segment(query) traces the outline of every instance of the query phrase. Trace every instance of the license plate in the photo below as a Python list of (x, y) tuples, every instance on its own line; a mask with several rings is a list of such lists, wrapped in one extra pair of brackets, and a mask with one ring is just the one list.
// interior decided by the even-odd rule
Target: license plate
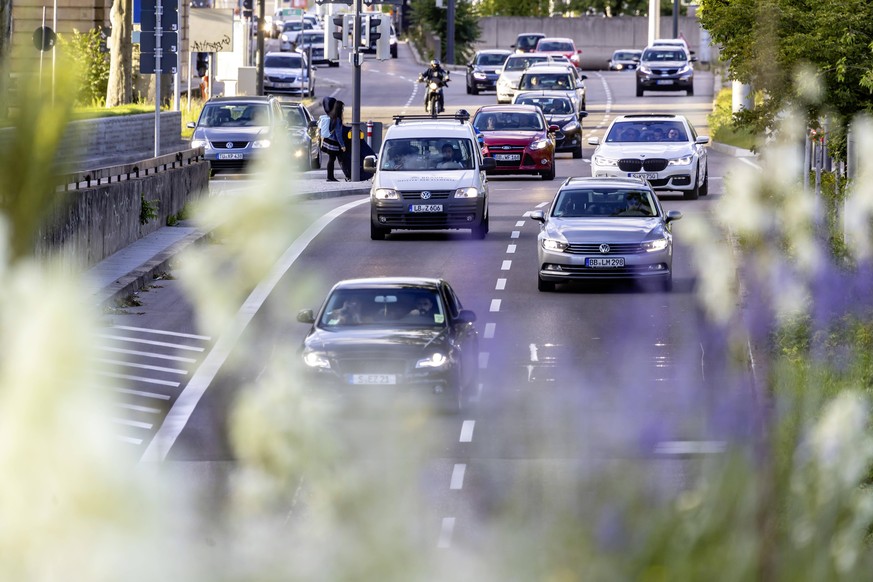
[(520, 160), (520, 154), (494, 154), (493, 156), (495, 160), (500, 161), (516, 161)]
[(351, 384), (362, 385), (392, 385), (396, 384), (396, 376), (393, 374), (354, 374), (350, 376), (349, 381)]
[(218, 155), (218, 159), (223, 160), (242, 160), (244, 157), (242, 153), (222, 153)]
[(648, 180), (654, 180), (658, 178), (658, 173), (629, 173), (628, 175), (631, 177), (642, 178)]
[(658, 85), (671, 85), (675, 82), (672, 80), (668, 80), (657, 80), (656, 83)]
[(443, 205), (439, 204), (417, 204), (415, 205), (409, 205), (409, 212), (443, 212)]
[(585, 263), (587, 267), (598, 268), (619, 268), (625, 266), (625, 257), (615, 257), (613, 258), (586, 258)]

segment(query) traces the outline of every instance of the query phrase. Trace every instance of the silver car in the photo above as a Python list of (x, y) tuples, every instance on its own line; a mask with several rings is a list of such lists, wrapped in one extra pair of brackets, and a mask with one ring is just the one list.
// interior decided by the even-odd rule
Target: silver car
[(518, 90), (518, 82), (525, 70), (534, 63), (541, 62), (550, 62), (551, 58), (549, 55), (536, 53), (522, 53), (509, 56), (504, 63), (496, 83), (497, 99), (497, 104), (511, 103)]
[(698, 135), (691, 123), (683, 115), (661, 114), (633, 114), (616, 117), (607, 129), (603, 141), (596, 137), (588, 138), (588, 144), (597, 146), (591, 157), (591, 174), (595, 177), (635, 177), (647, 180), (655, 190), (681, 191), (686, 199), (695, 199), (708, 193), (708, 169), (706, 145), (710, 137)]
[(530, 212), (529, 218), (542, 224), (537, 242), (538, 258), (538, 291), (554, 291), (557, 283), (575, 281), (628, 279), (654, 283), (666, 292), (672, 289), (673, 238), (670, 224), (683, 216), (678, 210), (664, 211), (653, 191), (643, 179), (589, 178), (569, 178), (559, 189), (547, 212), (537, 210)]
[(306, 55), (302, 53), (268, 52), (264, 58), (264, 77), (263, 86), (265, 94), (284, 93), (297, 93), (309, 97), (314, 96), (316, 71), (309, 66)]

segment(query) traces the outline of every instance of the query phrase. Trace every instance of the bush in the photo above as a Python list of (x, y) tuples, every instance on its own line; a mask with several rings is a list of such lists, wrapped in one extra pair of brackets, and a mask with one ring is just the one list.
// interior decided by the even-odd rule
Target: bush
[(68, 37), (64, 35), (58, 37), (59, 48), (67, 54), (77, 68), (80, 77), (79, 90), (75, 100), (75, 105), (99, 107), (105, 103), (110, 69), (109, 53), (100, 51), (101, 39), (100, 30), (95, 28), (85, 33), (75, 31)]
[(732, 146), (751, 150), (755, 149), (755, 135), (747, 129), (737, 127), (734, 121), (732, 109), (732, 89), (723, 87), (717, 95), (712, 111), (707, 118), (712, 140)]

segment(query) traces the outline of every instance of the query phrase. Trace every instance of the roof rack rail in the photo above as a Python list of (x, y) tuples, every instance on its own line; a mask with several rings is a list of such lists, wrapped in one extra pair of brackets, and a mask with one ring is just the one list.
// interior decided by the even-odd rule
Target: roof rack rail
[(464, 110), (460, 110), (453, 114), (444, 114), (433, 116), (429, 114), (413, 115), (397, 115), (393, 116), (394, 124), (398, 125), (405, 121), (456, 121), (462, 124), (470, 119), (470, 114)]

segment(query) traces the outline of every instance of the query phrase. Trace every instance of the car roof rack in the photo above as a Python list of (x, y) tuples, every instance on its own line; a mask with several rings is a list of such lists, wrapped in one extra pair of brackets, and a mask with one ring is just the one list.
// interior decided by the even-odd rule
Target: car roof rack
[(462, 124), (470, 120), (470, 114), (465, 111), (459, 111), (453, 114), (445, 114), (434, 116), (428, 114), (414, 115), (397, 115), (393, 116), (394, 124), (399, 125), (405, 121), (456, 121)]

